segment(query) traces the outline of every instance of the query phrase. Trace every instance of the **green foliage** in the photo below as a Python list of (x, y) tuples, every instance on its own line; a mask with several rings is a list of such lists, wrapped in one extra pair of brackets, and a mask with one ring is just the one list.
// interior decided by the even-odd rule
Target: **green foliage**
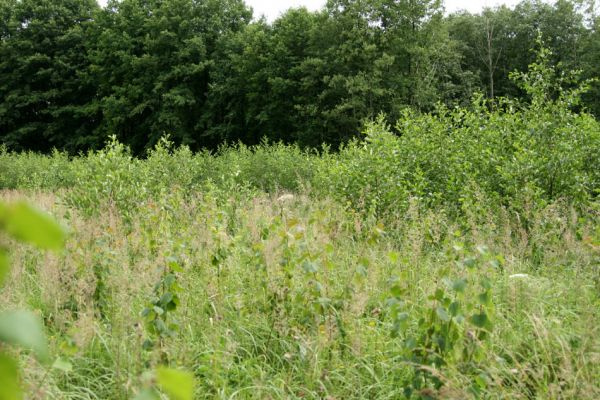
[(0, 247), (0, 284), (3, 284), (9, 272), (9, 259), (7, 251), (3, 248)]
[(90, 36), (89, 74), (97, 86), (97, 99), (92, 104), (97, 115), (101, 116), (102, 122), (97, 130), (99, 135), (115, 134), (137, 154), (141, 154), (155, 145), (162, 136), (168, 134), (179, 143), (199, 147), (203, 125), (199, 120), (205, 104), (205, 95), (211, 83), (207, 80), (213, 62), (212, 55), (217, 37), (238, 30), (248, 22), (250, 14), (243, 2), (239, 0), (197, 2), (188, 0), (148, 1), (127, 0), (112, 3), (98, 14), (93, 32)]
[(5, 147), (0, 146), (0, 187), (6, 189), (54, 189), (67, 187), (71, 186), (74, 182), (70, 160), (66, 153), (54, 151), (49, 155), (44, 155), (32, 152), (20, 153), (8, 152)]
[[(151, 337), (157, 339), (159, 349), (163, 352), (164, 340), (174, 336), (179, 329), (179, 323), (172, 316), (180, 303), (179, 294), (183, 289), (177, 282), (177, 274), (183, 271), (176, 258), (169, 258), (166, 265), (163, 269), (160, 279), (155, 285), (153, 289), (152, 299), (141, 314), (147, 330)], [(151, 339), (147, 339), (144, 343), (144, 350), (151, 350), (156, 345)], [(161, 353), (161, 357), (167, 355)]]
[[(155, 399), (179, 396), (168, 388), (184, 389), (188, 399), (193, 379), (197, 398), (231, 397), (324, 398), (407, 398), (406, 387), (413, 398), (596, 398), (598, 367), (592, 355), (598, 345), (597, 270), (598, 217), (593, 207), (577, 210), (562, 200), (516, 213), (482, 197), (470, 199), (459, 216), (409, 203), (408, 209), (384, 226), (375, 215), (364, 215), (330, 198), (320, 198), (313, 192), (267, 194), (233, 182), (200, 185), (201, 190), (187, 196), (177, 189), (161, 192), (130, 212), (131, 226), (119, 214), (98, 204), (99, 214), (88, 219), (47, 193), (27, 193), (33, 201), (42, 201), (54, 211), (70, 215), (72, 240), (58, 257), (40, 257), (38, 252), (15, 246), (13, 283), (2, 291), (8, 309), (23, 303), (36, 305), (49, 333), (49, 352), (63, 355), (48, 372), (25, 352), (15, 352), (22, 364), (21, 379), (26, 396), (124, 398)], [(104, 294), (103, 316), (99, 313), (96, 292), (101, 276)], [(142, 352), (145, 339), (154, 341), (153, 351)], [(189, 373), (156, 373), (166, 367)], [(98, 263), (103, 270), (100, 274), (89, 265)], [(323, 162), (328, 164), (336, 155), (328, 153)], [(143, 324), (140, 310), (152, 320)], [(173, 375), (175, 379), (166, 384), (162, 378)], [(177, 254), (177, 266), (167, 256)], [(176, 335), (170, 324), (177, 319)]]
[(193, 400), (194, 384), (193, 375), (188, 372), (185, 372), (169, 368), (161, 367), (156, 371), (158, 384), (162, 390), (166, 392), (171, 400)]
[[(528, 97), (526, 92), (509, 78), (512, 71), (524, 72), (535, 59), (536, 39), (541, 32), (552, 52), (548, 59), (560, 75), (579, 68), (586, 79), (598, 78), (598, 15), (579, 1), (559, 1), (554, 4), (525, 0), (512, 9), (505, 6), (486, 10), (479, 14), (460, 13), (444, 17), (441, 0), (401, 2), (387, 0), (349, 1), (329, 1), (320, 11), (312, 12), (304, 8), (290, 9), (272, 23), (251, 20), (251, 11), (242, 0), (163, 0), (114, 0), (102, 10), (95, 1), (55, 0), (3, 0), (0, 4), (0, 143), (12, 151), (30, 150), (48, 152), (55, 148), (72, 154), (101, 148), (113, 134), (137, 156), (143, 156), (168, 134), (175, 145), (184, 145), (195, 151), (239, 142), (253, 146), (265, 138), (270, 142), (296, 143), (303, 147), (317, 148), (325, 143), (336, 149), (359, 135), (363, 122), (383, 112), (392, 128), (406, 107), (423, 112), (433, 111), (437, 103), (466, 106), (475, 92), (484, 91), (490, 100), (503, 96), (517, 100)], [(9, 185), (49, 186), (57, 175), (44, 168), (35, 169)], [(585, 94), (581, 106), (598, 115), (598, 84)]]
[[(48, 216), (32, 208), (23, 202), (9, 205), (0, 202), (0, 233), (4, 233), (20, 241), (32, 244), (43, 249), (51, 249), (58, 250), (62, 248), (65, 238), (62, 228)], [(0, 315), (0, 343), (15, 345), (34, 352), (40, 361), (47, 361), (49, 356), (48, 347), (43, 325), (38, 316), (26, 311), (2, 311)], [(0, 399), (19, 399), (23, 397), (19, 384), (18, 371), (16, 362), (0, 351)], [(0, 246), (0, 286), (8, 272), (8, 262), (6, 250)]]
[(547, 60), (547, 51), (542, 48), (538, 62), (531, 65), (529, 72), (515, 75), (531, 98), (530, 103), (523, 104), (504, 99), (491, 112), (480, 96), (475, 98), (470, 108), (457, 107), (451, 110), (440, 104), (434, 113), (422, 114), (406, 111), (396, 125), (399, 136), (392, 133), (382, 117), (366, 125), (364, 142), (352, 142), (341, 150), (339, 156), (333, 160), (333, 166), (323, 168), (318, 187), (334, 187), (333, 194), (351, 202), (354, 207), (381, 215), (406, 210), (412, 198), (425, 207), (442, 207), (454, 213), (461, 212), (481, 193), (490, 201), (519, 210), (531, 202), (540, 204), (562, 198), (582, 206), (597, 195), (598, 171), (597, 155), (600, 150), (600, 124), (589, 115), (572, 111), (586, 85), (571, 90), (562, 88), (571, 80), (558, 76)]
[(27, 150), (48, 151), (55, 147), (74, 152), (95, 142), (90, 137), (96, 124), (86, 116), (85, 107), (94, 95), (94, 87), (84, 76), (88, 67), (87, 52), (89, 29), (95, 13), (99, 8), (95, 0), (24, 0), (24, 1), (0, 1), (0, 12), (3, 21), (0, 30), (0, 107), (0, 141), (15, 150)]
[(74, 175), (75, 189), (69, 193), (65, 200), (70, 205), (80, 208), (90, 215), (98, 212), (97, 204), (105, 204), (115, 206), (124, 213), (136, 207), (139, 200), (145, 196), (145, 188), (142, 181), (138, 179), (139, 174), (137, 173), (139, 160), (132, 158), (128, 148), (116, 140), (114, 136), (104, 149), (96, 152), (89, 152), (85, 158), (81, 158), (74, 166)]
[(63, 229), (50, 217), (34, 209), (25, 203), (18, 203), (6, 206), (0, 203), (0, 226), (4, 232), (18, 240), (32, 244), (42, 249), (58, 250), (62, 248), (64, 244), (65, 237)]
[(309, 190), (318, 197), (333, 197), (375, 218), (398, 216), (413, 204), (422, 209), (443, 208), (453, 215), (465, 214), (481, 199), (520, 212), (561, 198), (579, 207), (584, 207), (597, 196), (597, 189), (600, 185), (600, 169), (597, 165), (597, 155), (600, 150), (600, 124), (589, 114), (574, 111), (589, 84), (575, 85), (577, 74), (560, 74), (551, 66), (548, 52), (542, 45), (538, 61), (532, 64), (529, 72), (512, 74), (529, 98), (527, 102), (496, 98), (493, 107), (480, 96), (475, 96), (470, 106), (450, 108), (439, 104), (433, 112), (425, 114), (404, 109), (395, 125), (394, 133), (383, 115), (365, 124), (363, 141), (353, 140), (333, 154), (326, 146), (320, 153), (303, 150), (294, 145), (264, 143), (250, 148), (242, 144), (223, 148), (215, 155), (206, 152), (194, 154), (187, 146), (176, 148), (168, 138), (161, 139), (144, 160), (132, 157), (128, 148), (113, 137), (106, 148), (68, 161), (60, 152), (51, 157), (0, 153), (1, 165), (10, 166), (4, 178), (6, 187), (17, 187), (27, 172), (41, 170), (51, 164), (56, 177), (43, 182), (21, 183), (25, 188), (74, 187), (65, 196), (66, 203), (92, 215), (100, 211), (101, 207), (113, 207), (131, 223), (130, 215), (137, 209), (157, 200), (175, 188), (187, 200), (195, 193), (213, 188), (229, 191), (243, 187), (271, 192)]
[[(194, 397), (194, 378), (192, 374), (180, 370), (164, 367), (160, 367), (155, 372), (157, 385), (167, 394), (170, 400), (192, 400)], [(156, 390), (151, 388), (141, 391), (133, 400), (158, 400), (161, 398), (159, 394)]]
[(27, 350), (31, 350), (42, 360), (47, 360), (48, 356), (47, 342), (43, 330), (43, 326), (38, 317), (30, 313), (19, 311), (13, 312), (3, 312), (0, 316), (0, 341), (10, 344), (19, 346)]
[(5, 400), (21, 400), (23, 397), (22, 391), (19, 385), (18, 367), (16, 361), (4, 354), (0, 352), (0, 399)]
[[(579, 97), (588, 85), (576, 86), (576, 75), (563, 74), (551, 64), (551, 54), (542, 46), (529, 72), (512, 74), (524, 94), (524, 102), (501, 98), (489, 103), (477, 94), (468, 108), (437, 105), (430, 114), (403, 109), (393, 131), (384, 115), (364, 124), (364, 140), (352, 140), (333, 153), (325, 146), (320, 153), (284, 143), (221, 147), (217, 153), (195, 153), (163, 136), (143, 159), (133, 157), (129, 147), (114, 136), (104, 149), (71, 158), (57, 151), (52, 157), (0, 150), (1, 188), (26, 189), (24, 195), (54, 197), (34, 190), (61, 189), (55, 207), (73, 222), (76, 239), (42, 272), (37, 272), (39, 253), (18, 248), (11, 253), (18, 269), (5, 293), (7, 308), (14, 303), (36, 304), (52, 339), (45, 343), (40, 319), (30, 314), (10, 311), (0, 313), (0, 341), (34, 351), (42, 360), (56, 348), (71, 358), (57, 358), (38, 392), (56, 398), (94, 395), (104, 398), (126, 398), (139, 387), (138, 399), (191, 399), (197, 377), (197, 396), (238, 398), (251, 391), (258, 397), (365, 398), (498, 398), (502, 397), (595, 398), (598, 368), (593, 357), (597, 344), (597, 275), (600, 123), (580, 109)], [(11, 237), (50, 249), (61, 249), (65, 233), (45, 215), (19, 203), (0, 206), (0, 229)], [(22, 377), (4, 352), (0, 358), (1, 389), (19, 397), (16, 378), (35, 386), (41, 367), (29, 362)], [(297, 52), (289, 26), (317, 23), (305, 11), (282, 20), (277, 34)], [(0, 281), (9, 277), (8, 250), (0, 246)], [(165, 367), (187, 368), (191, 374)], [(277, 48), (285, 55), (291, 48)], [(22, 192), (5, 191), (9, 197)]]
[(394, 337), (402, 336), (401, 347), (407, 362), (415, 369), (412, 381), (405, 391), (408, 398), (427, 389), (439, 390), (445, 384), (440, 378), (447, 365), (453, 365), (462, 370), (464, 374), (472, 379), (470, 389), (477, 396), (485, 387), (484, 373), (488, 347), (488, 340), (493, 329), (494, 309), (492, 287), (493, 277), (497, 269), (501, 267), (502, 257), (491, 255), (486, 247), (479, 247), (475, 253), (465, 249), (461, 242), (453, 246), (454, 253), (450, 257), (458, 268), (451, 272), (451, 268), (444, 268), (439, 271), (437, 277), (439, 284), (428, 298), (428, 303), (420, 304), (408, 304), (403, 297), (407, 294), (406, 279), (402, 276), (397, 277), (390, 291), (392, 295), (388, 303), (393, 324), (392, 333)]

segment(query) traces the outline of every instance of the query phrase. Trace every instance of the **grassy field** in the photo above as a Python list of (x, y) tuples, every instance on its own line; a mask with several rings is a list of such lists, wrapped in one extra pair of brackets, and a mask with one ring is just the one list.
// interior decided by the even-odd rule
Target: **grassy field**
[[(359, 398), (398, 399), (411, 394), (416, 398), (479, 398), (508, 399), (553, 398), (594, 399), (600, 397), (600, 308), (598, 264), (598, 225), (562, 202), (553, 203), (529, 216), (534, 225), (526, 226), (505, 212), (466, 217), (459, 225), (443, 213), (412, 206), (390, 227), (369, 219), (331, 200), (317, 200), (301, 194), (270, 194), (248, 189), (229, 191), (214, 188), (189, 196), (176, 189), (142, 205), (126, 221), (114, 204), (99, 202), (92, 218), (65, 204), (68, 192), (58, 194), (4, 190), (0, 198), (8, 203), (22, 198), (54, 214), (71, 231), (64, 252), (54, 255), (19, 246), (13, 252), (13, 273), (3, 292), (3, 308), (31, 308), (42, 315), (50, 340), (52, 354), (72, 364), (72, 370), (49, 369), (23, 353), (20, 361), (31, 398), (68, 399), (126, 399), (149, 383), (145, 372), (162, 363), (191, 371), (195, 376), (197, 398), (307, 398), (336, 399)], [(166, 292), (179, 297), (175, 308), (164, 313), (141, 316), (148, 307), (155, 309)], [(165, 320), (166, 331), (155, 329), (156, 319)], [(164, 284), (166, 276), (173, 276), (173, 285)], [(485, 314), (484, 323), (472, 316)]]
[(11, 204), (24, 200), (52, 214), (69, 233), (63, 251), (48, 254), (1, 236), (0, 243), (11, 251), (12, 269), (1, 292), (0, 316), (13, 309), (32, 309), (43, 321), (53, 363), (42, 364), (29, 352), (6, 346), (6, 319), (0, 321), (0, 366), (11, 365), (5, 353), (19, 360), (22, 384), (31, 399), (158, 399), (187, 400), (191, 398), (144, 391), (161, 383), (165, 367), (189, 373), (195, 381), (195, 398), (238, 399), (600, 399), (600, 123), (588, 114), (572, 112), (577, 92), (553, 91), (557, 100), (546, 94), (545, 68), (537, 63), (525, 82), (532, 103), (520, 104), (507, 99), (491, 108), (478, 99), (467, 109), (438, 108), (433, 114), (405, 113), (393, 133), (381, 118), (366, 124), (364, 138), (335, 149), (304, 150), (292, 145), (265, 143), (257, 147), (229, 146), (216, 153), (193, 153), (164, 139), (142, 159), (135, 158), (114, 137), (104, 149), (79, 155), (14, 153), (0, 147), (0, 232), (23, 234), (10, 224)]

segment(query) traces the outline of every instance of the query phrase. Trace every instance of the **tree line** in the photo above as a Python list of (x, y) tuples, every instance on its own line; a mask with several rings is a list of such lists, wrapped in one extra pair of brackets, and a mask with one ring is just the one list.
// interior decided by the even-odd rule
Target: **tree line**
[[(358, 134), (364, 121), (383, 112), (389, 121), (396, 121), (406, 109), (428, 112), (440, 102), (451, 106), (468, 104), (475, 93), (480, 92), (492, 100), (502, 96), (526, 99), (526, 95), (509, 78), (511, 71), (525, 71), (536, 56), (531, 50), (541, 35), (558, 71), (581, 70), (582, 79), (600, 76), (600, 20), (591, 0), (545, 2), (525, 0), (514, 8), (500, 7), (473, 14), (462, 12), (446, 15), (441, 0), (329, 0), (321, 10), (291, 9), (272, 22), (253, 19), (252, 10), (241, 0), (112, 0), (102, 9), (95, 0), (0, 0), (0, 143), (9, 149), (47, 151), (56, 148), (73, 153), (101, 147), (113, 133), (136, 154), (142, 154), (163, 136), (196, 150), (239, 141), (253, 145), (263, 140), (299, 143), (303, 146), (317, 146), (326, 143), (335, 147)], [(600, 86), (596, 83), (584, 97), (584, 107), (600, 116)]]

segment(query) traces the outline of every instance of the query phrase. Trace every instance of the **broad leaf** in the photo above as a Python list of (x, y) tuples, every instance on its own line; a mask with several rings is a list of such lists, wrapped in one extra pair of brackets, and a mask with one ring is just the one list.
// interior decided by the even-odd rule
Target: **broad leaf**
[(33, 244), (40, 248), (45, 249), (58, 250), (62, 248), (65, 240), (65, 234), (63, 229), (48, 215), (22, 202), (4, 208), (2, 213), (0, 213), (0, 225), (8, 234), (21, 241)]
[(171, 400), (192, 400), (194, 391), (194, 379), (191, 373), (164, 367), (162, 367), (157, 370), (157, 382), (161, 389), (169, 396)]
[(0, 340), (7, 343), (20, 346), (26, 349), (33, 351), (40, 360), (45, 361), (48, 359), (48, 351), (46, 338), (44, 332), (42, 323), (39, 318), (30, 312), (24, 311), (8, 311), (0, 314)]
[(12, 359), (5, 355), (0, 353), (0, 400), (22, 400), (23, 395), (19, 386), (18, 371), (17, 363)]
[(466, 289), (467, 285), (467, 281), (468, 280), (460, 278), (462, 279), (456, 279), (456, 280), (452, 282), (452, 289), (456, 292), (460, 293), (462, 292)]
[(470, 319), (473, 324), (474, 325), (479, 328), (491, 330), (491, 323), (486, 313), (482, 312), (478, 314), (473, 314)]
[(442, 307), (437, 307), (436, 310), (437, 317), (444, 322), (448, 322), (451, 319), (446, 310)]

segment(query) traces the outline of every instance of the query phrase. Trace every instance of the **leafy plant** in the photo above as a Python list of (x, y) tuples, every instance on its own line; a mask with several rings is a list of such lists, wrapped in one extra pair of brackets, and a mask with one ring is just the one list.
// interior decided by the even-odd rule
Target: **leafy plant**
[(427, 297), (428, 303), (412, 304), (406, 302), (404, 297), (407, 293), (401, 277), (397, 278), (390, 291), (392, 295), (388, 302), (393, 323), (392, 332), (393, 337), (402, 336), (401, 346), (407, 362), (413, 369), (414, 375), (405, 392), (408, 398), (414, 395), (420, 398), (428, 398), (425, 394), (433, 390), (438, 390), (444, 385), (443, 370), (450, 365), (456, 366), (465, 373), (473, 377), (471, 390), (476, 394), (485, 387), (485, 375), (483, 362), (486, 358), (486, 342), (493, 329), (494, 309), (492, 286), (492, 281), (489, 276), (490, 272), (500, 267), (503, 258), (491, 254), (486, 247), (478, 247), (475, 253), (468, 250), (463, 243), (458, 243), (453, 246), (453, 259), (459, 274), (454, 274), (448, 267), (439, 270), (438, 285), (433, 293)]
[(161, 352), (161, 357), (163, 361), (167, 361), (168, 357), (164, 350), (164, 341), (169, 338), (174, 336), (179, 328), (179, 324), (172, 316), (174, 312), (180, 304), (179, 293), (183, 290), (178, 283), (176, 274), (182, 272), (183, 270), (176, 258), (170, 257), (163, 269), (159, 280), (154, 286), (151, 300), (141, 314), (148, 332), (152, 339), (147, 339), (144, 343), (144, 349), (149, 350), (153, 348), (157, 345)]
[[(45, 214), (32, 208), (25, 203), (5, 204), (0, 201), (0, 232), (20, 241), (31, 244), (42, 249), (57, 250), (62, 248), (65, 238), (65, 234), (62, 228), (51, 218)], [(41, 362), (47, 362), (50, 357), (42, 323), (37, 316), (27, 311), (5, 311), (0, 314), (0, 343), (19, 346), (34, 353)], [(21, 399), (23, 395), (19, 383), (17, 363), (8, 355), (2, 351), (0, 355), (0, 399)], [(4, 283), (9, 271), (8, 253), (5, 247), (0, 247), (0, 285)]]
[[(165, 393), (167, 394), (170, 400), (192, 400), (194, 393), (194, 380), (193, 375), (188, 372), (166, 367), (159, 367), (154, 372), (152, 376), (154, 385), (161, 389)], [(155, 388), (151, 387), (141, 391), (133, 400), (160, 400), (161, 398), (158, 391)]]

